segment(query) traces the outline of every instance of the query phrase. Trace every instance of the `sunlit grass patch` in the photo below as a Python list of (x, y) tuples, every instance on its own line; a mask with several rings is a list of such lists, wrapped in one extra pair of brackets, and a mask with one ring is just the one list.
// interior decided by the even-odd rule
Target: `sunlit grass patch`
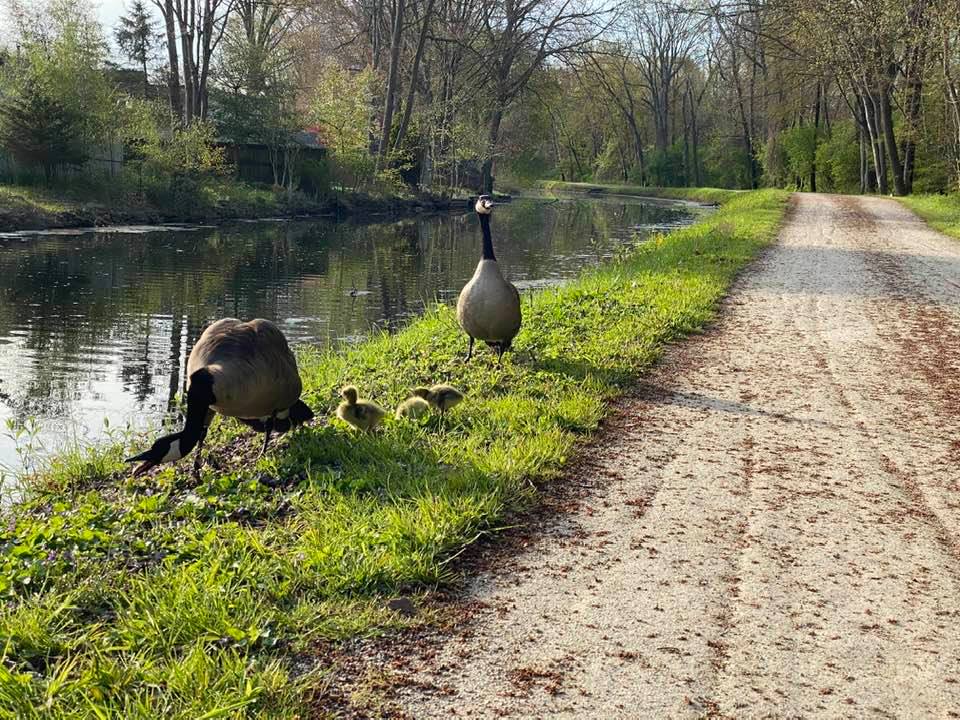
[(960, 239), (960, 192), (949, 195), (915, 195), (897, 198), (901, 202), (913, 211), (934, 228), (952, 237)]
[(634, 196), (684, 200), (706, 203), (724, 203), (745, 192), (741, 190), (732, 190), (719, 188), (701, 187), (692, 188), (686, 187), (666, 187), (620, 184), (552, 181), (542, 181), (539, 186), (546, 191), (588, 192), (617, 194)]
[[(773, 237), (786, 205), (785, 192), (742, 193), (699, 225), (643, 243), (616, 261), (524, 302), (524, 326), (502, 368), (484, 347), (469, 365), (460, 360), (467, 347), (450, 307), (436, 307), (395, 336), (381, 335), (346, 351), (304, 350), (299, 354), (306, 398), (319, 420), (277, 441), (265, 458), (254, 461), (258, 441), (229, 421), (215, 422), (208, 444), (212, 461), (198, 482), (191, 477), (189, 459), (149, 477), (130, 478), (120, 462), (134, 439), (121, 437), (115, 447), (66, 455), (30, 481), (24, 498), (0, 517), (0, 644), (5, 648), (0, 669), (0, 717), (293, 717), (322, 678), (308, 657), (317, 642), (372, 634), (410, 621), (384, 609), (384, 600), (398, 594), (422, 595), (454, 578), (457, 553), (536, 501), (536, 486), (558, 475), (580, 441), (595, 429), (613, 399), (656, 359), (664, 343), (704, 327), (736, 272)], [(444, 415), (416, 421), (387, 419), (381, 432), (365, 435), (330, 420), (344, 383), (356, 383), (362, 394), (392, 408), (417, 384), (448, 381), (467, 393), (467, 400)]]

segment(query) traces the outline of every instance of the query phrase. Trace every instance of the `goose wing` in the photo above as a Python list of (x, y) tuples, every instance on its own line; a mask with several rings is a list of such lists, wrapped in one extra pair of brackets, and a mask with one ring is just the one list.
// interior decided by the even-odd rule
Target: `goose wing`
[(204, 366), (214, 375), (214, 391), (217, 401), (214, 407), (222, 414), (234, 417), (252, 418), (265, 417), (276, 411), (287, 409), (297, 401), (302, 391), (302, 385), (295, 358), (283, 333), (270, 321), (258, 319), (247, 322), (224, 318), (206, 329), (192, 351), (188, 365), (189, 375)]

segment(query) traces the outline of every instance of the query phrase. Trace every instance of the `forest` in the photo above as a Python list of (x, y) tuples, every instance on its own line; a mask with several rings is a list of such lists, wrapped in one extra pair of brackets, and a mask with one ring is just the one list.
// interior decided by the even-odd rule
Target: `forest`
[[(781, 187), (799, 190), (900, 195), (960, 190), (960, 5), (953, 0), (629, 0), (614, 4), (582, 0), (132, 0), (117, 27), (101, 27), (88, 0), (6, 0), (0, 68), (0, 180), (21, 184), (94, 183), (108, 165), (110, 186), (170, 198), (210, 176), (230, 176), (231, 146), (257, 146), (269, 154), (274, 188), (322, 194), (332, 189), (383, 192), (509, 189), (552, 179), (654, 186)], [(322, 161), (303, 153), (304, 131), (326, 149)]]

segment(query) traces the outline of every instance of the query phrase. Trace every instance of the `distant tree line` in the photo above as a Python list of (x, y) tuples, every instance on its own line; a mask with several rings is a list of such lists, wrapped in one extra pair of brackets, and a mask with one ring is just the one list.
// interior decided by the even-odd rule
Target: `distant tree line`
[(906, 194), (915, 191), (935, 192), (960, 189), (960, 4), (955, 0), (713, 0), (709, 2), (636, 1), (625, 8), (610, 31), (581, 51), (571, 64), (554, 72), (548, 99), (550, 133), (536, 156), (562, 178), (619, 180), (654, 185), (787, 186), (807, 190)]
[[(436, 191), (463, 186), (487, 189), (549, 178), (657, 185), (788, 186), (811, 190), (898, 193), (957, 190), (960, 182), (960, 3), (954, 0), (628, 0), (618, 5), (579, 0), (135, 0), (110, 36), (141, 79), (137, 88), (116, 83), (105, 35), (82, 0), (2, 0), (17, 34), (0, 67), (0, 147), (51, 175), (57, 163), (79, 163), (98, 143), (122, 141), (148, 174), (220, 172), (225, 161), (217, 144), (252, 143), (271, 149), (276, 185), (291, 189), (309, 174), (316, 185), (387, 190), (416, 186)], [(317, 168), (299, 158), (296, 134), (306, 128), (318, 132), (329, 151), (329, 163)]]

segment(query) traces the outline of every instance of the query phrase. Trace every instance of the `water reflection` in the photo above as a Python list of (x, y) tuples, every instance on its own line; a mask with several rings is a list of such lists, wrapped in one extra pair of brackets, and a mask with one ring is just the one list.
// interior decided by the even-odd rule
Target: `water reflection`
[[(221, 316), (264, 317), (279, 321), (292, 342), (326, 344), (360, 339), (376, 327), (391, 328), (418, 314), (430, 301), (451, 301), (472, 272), (479, 253), (479, 234), (473, 214), (369, 224), (319, 221), (239, 223), (218, 227), (165, 229), (129, 228), (122, 231), (0, 236), (0, 423), (38, 418), (43, 444), (52, 451), (63, 439), (95, 441), (104, 435), (104, 417), (114, 426), (128, 423), (140, 427), (157, 422), (181, 387), (188, 350), (208, 322)], [(581, 200), (523, 200), (498, 207), (492, 222), (499, 260), (519, 288), (554, 284), (605, 258), (634, 234), (684, 223), (691, 217), (685, 205), (623, 198)], [(18, 467), (14, 440), (0, 436), (0, 466)]]

